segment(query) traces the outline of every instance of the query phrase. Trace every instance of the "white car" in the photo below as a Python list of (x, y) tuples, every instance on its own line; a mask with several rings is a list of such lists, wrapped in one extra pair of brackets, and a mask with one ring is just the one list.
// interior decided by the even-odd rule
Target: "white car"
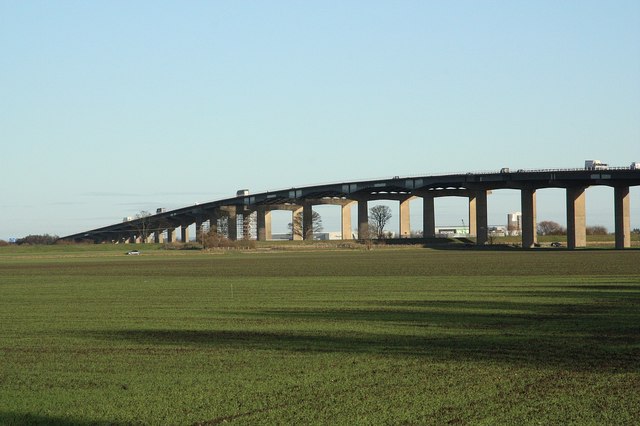
[(132, 250), (126, 253), (128, 255), (140, 255), (140, 252), (137, 250)]

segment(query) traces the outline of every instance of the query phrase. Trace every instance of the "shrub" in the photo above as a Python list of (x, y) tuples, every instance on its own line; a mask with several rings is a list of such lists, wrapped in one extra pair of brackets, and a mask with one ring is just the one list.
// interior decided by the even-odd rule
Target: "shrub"
[(43, 234), (45, 235), (29, 235), (23, 238), (18, 239), (15, 244), (21, 245), (25, 244), (32, 245), (52, 245), (58, 241), (59, 237), (55, 235)]
[(203, 248), (202, 244), (195, 242), (189, 242), (182, 245), (181, 250), (202, 250)]
[(244, 239), (235, 242), (235, 246), (236, 248), (245, 249), (255, 249), (256, 247), (256, 241), (254, 240), (244, 240)]
[(586, 234), (589, 235), (607, 235), (608, 233), (607, 229), (606, 227), (597, 225), (598, 226), (590, 226), (586, 228)]
[(213, 248), (229, 248), (234, 246), (234, 242), (230, 240), (224, 236), (214, 231), (211, 231), (203, 235), (202, 240), (202, 244), (204, 249)]

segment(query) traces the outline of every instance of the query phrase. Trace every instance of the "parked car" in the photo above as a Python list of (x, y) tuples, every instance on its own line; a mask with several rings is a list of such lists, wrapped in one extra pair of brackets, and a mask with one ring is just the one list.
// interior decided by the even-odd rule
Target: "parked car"
[(551, 247), (560, 247), (562, 246), (560, 242), (553, 242), (549, 245), (551, 245)]
[(132, 250), (126, 253), (128, 255), (140, 255), (140, 251), (138, 250)]

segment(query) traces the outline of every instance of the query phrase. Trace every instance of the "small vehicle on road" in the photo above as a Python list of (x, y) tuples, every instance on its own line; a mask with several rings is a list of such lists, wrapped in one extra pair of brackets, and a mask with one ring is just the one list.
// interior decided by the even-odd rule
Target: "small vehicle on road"
[(132, 250), (126, 253), (128, 255), (140, 255), (140, 251), (138, 250)]

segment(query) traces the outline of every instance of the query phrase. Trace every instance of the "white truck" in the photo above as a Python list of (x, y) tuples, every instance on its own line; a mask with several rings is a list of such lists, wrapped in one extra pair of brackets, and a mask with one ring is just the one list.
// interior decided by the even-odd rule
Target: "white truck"
[(585, 160), (585, 169), (588, 170), (604, 170), (608, 169), (608, 165), (604, 163), (603, 163), (599, 160)]

